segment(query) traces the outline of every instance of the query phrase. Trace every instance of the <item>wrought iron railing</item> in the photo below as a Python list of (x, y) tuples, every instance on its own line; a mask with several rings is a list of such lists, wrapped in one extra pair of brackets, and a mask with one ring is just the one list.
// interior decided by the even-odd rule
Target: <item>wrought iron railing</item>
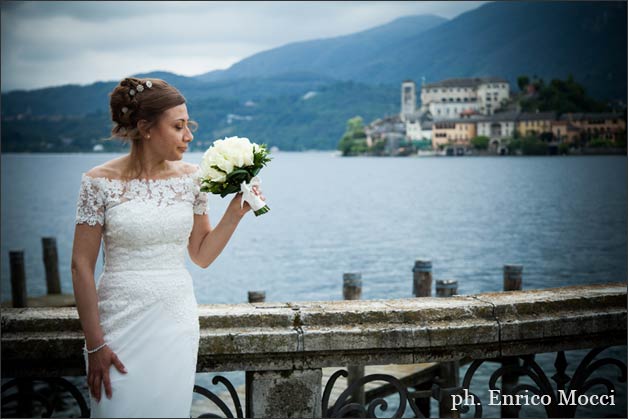
[[(572, 417), (578, 414), (582, 400), (626, 400), (616, 385), (626, 382), (626, 365), (621, 358), (603, 355), (604, 348), (626, 345), (626, 283), (601, 285), (437, 298), (385, 300), (368, 300), (274, 304), (270, 303), (202, 306), (198, 372), (246, 371), (246, 400), (241, 400), (234, 385), (224, 377), (215, 376), (211, 384), (224, 387), (226, 392), (195, 386), (194, 391), (216, 407), (200, 417), (406, 417), (447, 416), (482, 417), (490, 401), (484, 395), (492, 391), (509, 400), (520, 397), (536, 397), (547, 417)], [(51, 416), (57, 408), (73, 400), (76, 416), (89, 417), (89, 410), (85, 392), (65, 377), (85, 375), (81, 351), (82, 335), (75, 309), (9, 309), (2, 312), (2, 416), (30, 417), (34, 415)], [(459, 383), (440, 376), (421, 386), (411, 385), (390, 374), (369, 374), (352, 382), (332, 400), (339, 378), (349, 375), (343, 368), (334, 372), (326, 383), (322, 382), (322, 368), (356, 365), (415, 364), (421, 362), (443, 362), (450, 364), (459, 360), (466, 372)], [(356, 390), (380, 382), (387, 392), (365, 397), (364, 403), (355, 402)], [(501, 416), (516, 417), (521, 406), (501, 403)], [(569, 365), (565, 352), (588, 350), (577, 365)], [(537, 353), (556, 353), (554, 364), (538, 361)], [(478, 371), (488, 365), (493, 368), (488, 376), (478, 377)], [(618, 408), (605, 413), (619, 418), (626, 413)], [(604, 377), (595, 373), (604, 367), (615, 372)], [(434, 400), (440, 411), (429, 410), (429, 400)], [(269, 395), (264, 401), (259, 395)]]

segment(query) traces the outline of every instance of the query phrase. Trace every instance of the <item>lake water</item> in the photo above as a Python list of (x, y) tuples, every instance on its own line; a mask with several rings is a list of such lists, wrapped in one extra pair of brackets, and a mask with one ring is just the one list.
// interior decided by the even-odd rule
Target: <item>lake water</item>
[[(339, 158), (328, 152), (302, 153), (279, 152), (261, 174), (262, 188), (272, 211), (260, 217), (246, 216), (222, 255), (205, 271), (188, 261), (199, 304), (246, 302), (248, 290), (265, 290), (267, 302), (342, 300), (342, 273), (362, 272), (363, 299), (411, 297), (412, 289), (412, 267), (416, 258), (432, 260), (434, 279), (458, 279), (460, 295), (501, 290), (503, 264), (515, 263), (524, 265), (523, 288), (528, 289), (622, 281), (626, 281), (626, 158), (619, 156), (553, 157), (507, 157)], [(24, 249), (28, 292), (32, 297), (46, 293), (41, 244), (42, 236), (56, 236), (63, 293), (72, 293), (70, 262), (76, 201), (82, 172), (115, 157), (119, 154), (6, 154), (2, 156), (1, 237), (2, 268), (1, 285), (2, 300), (11, 299), (8, 250)], [(210, 195), (210, 219), (214, 225), (223, 213), (229, 199)], [(189, 153), (184, 160), (198, 164), (202, 153)], [(103, 267), (99, 259), (96, 275)]]
[[(503, 264), (516, 263), (524, 265), (524, 289), (626, 280), (626, 158), (620, 157), (378, 158), (338, 158), (329, 153), (276, 153), (272, 162), (260, 173), (271, 212), (260, 217), (246, 216), (222, 255), (206, 271), (189, 262), (199, 304), (245, 302), (248, 290), (266, 290), (267, 301), (293, 301), (342, 299), (342, 272), (362, 272), (364, 299), (411, 297), (412, 269), (415, 258), (432, 259), (434, 279), (458, 279), (460, 294), (501, 290)], [(63, 292), (72, 292), (70, 262), (76, 202), (82, 172), (118, 155), (110, 154), (24, 155), (2, 155), (2, 287), (2, 299), (10, 299), (9, 249), (24, 249), (29, 296), (46, 294), (40, 237), (52, 235), (57, 238)], [(209, 200), (212, 225), (222, 216), (228, 200), (212, 194)], [(201, 153), (187, 154), (185, 161), (199, 163)]]

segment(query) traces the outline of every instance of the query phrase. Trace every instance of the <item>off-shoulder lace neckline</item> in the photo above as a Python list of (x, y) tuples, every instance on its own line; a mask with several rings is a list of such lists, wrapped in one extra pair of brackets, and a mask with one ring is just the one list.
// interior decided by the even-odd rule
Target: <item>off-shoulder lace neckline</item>
[(195, 171), (165, 178), (154, 179), (140, 178), (126, 179), (128, 180), (122, 179), (109, 178), (102, 176), (92, 176), (85, 173), (82, 174), (83, 177), (93, 180), (103, 180), (108, 182), (129, 183), (137, 182), (138, 183), (156, 183), (165, 182), (165, 183), (179, 180), (184, 179), (188, 177), (192, 177), (199, 172), (200, 168), (197, 168)]

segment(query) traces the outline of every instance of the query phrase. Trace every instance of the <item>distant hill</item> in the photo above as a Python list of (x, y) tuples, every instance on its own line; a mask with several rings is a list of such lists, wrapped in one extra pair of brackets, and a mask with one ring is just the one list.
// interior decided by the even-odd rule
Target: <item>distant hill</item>
[[(334, 78), (305, 72), (299, 73), (295, 72), (278, 76), (224, 80), (210, 83), (204, 82), (194, 77), (188, 77), (166, 72), (152, 72), (134, 75), (138, 77), (161, 78), (177, 87), (189, 101), (214, 97), (230, 98), (242, 100), (257, 100), (261, 98), (295, 94), (303, 94), (308, 91), (335, 82)], [(95, 83), (85, 86), (69, 85), (26, 91), (13, 91), (2, 95), (2, 117), (25, 114), (37, 116), (64, 115), (80, 116), (95, 112), (108, 111), (109, 102), (108, 95), (118, 83), (112, 81)]]
[[(248, 136), (251, 140), (288, 150), (334, 149), (337, 141), (344, 131), (346, 120), (360, 114), (366, 121), (398, 112), (399, 89), (386, 86), (372, 86), (351, 82), (325, 81), (294, 76), (292, 80), (278, 80), (270, 79), (226, 81), (203, 84), (192, 79), (191, 83), (199, 83), (198, 90), (181, 82), (178, 86), (187, 99), (190, 117), (198, 121), (200, 126), (191, 145), (192, 150), (206, 149), (215, 139), (233, 135)], [(76, 86), (57, 87), (46, 92), (50, 101), (42, 100), (33, 101), (29, 107), (33, 112), (17, 116), (5, 114), (4, 107), (8, 101), (3, 97), (2, 152), (34, 152), (43, 151), (58, 152), (91, 151), (95, 144), (103, 145), (106, 151), (122, 150), (123, 146), (119, 141), (104, 141), (110, 134), (111, 125), (106, 95), (114, 86), (113, 81), (98, 97), (85, 86), (85, 96), (77, 101), (86, 104), (86, 97), (93, 97), (93, 101), (82, 109), (66, 96), (67, 92), (76, 92)], [(160, 74), (166, 81), (173, 82), (168, 74)], [(49, 108), (56, 100), (61, 105), (54, 109)], [(35, 90), (22, 97), (37, 96)], [(21, 105), (28, 103), (25, 99)]]
[(496, 76), (507, 78), (515, 87), (516, 77), (521, 74), (536, 75), (545, 79), (566, 78), (570, 73), (587, 88), (588, 92), (599, 99), (626, 99), (626, 2), (518, 2), (500, 1), (486, 4), (449, 21), (439, 20), (433, 16), (415, 16), (399, 19), (389, 24), (350, 36), (291, 44), (256, 54), (237, 63), (225, 71), (199, 76), (199, 79), (222, 79), (278, 75), (286, 71), (311, 71), (344, 80), (360, 81), (371, 84), (388, 83), (397, 84), (408, 78), (418, 81), (423, 77), (430, 82), (452, 77)]
[[(360, 67), (381, 55), (385, 55), (387, 50), (442, 24), (446, 19), (432, 15), (405, 16), (384, 25), (350, 35), (331, 38), (293, 43), (256, 54), (235, 64), (226, 71), (212, 72), (196, 77), (201, 80), (211, 81), (241, 78), (274, 76), (296, 71), (310, 72), (345, 80), (356, 79), (355, 75), (360, 73)], [(394, 80), (380, 80), (385, 83), (394, 83)]]
[[(343, 132), (347, 118), (359, 115), (366, 121), (399, 112), (400, 82), (405, 79), (436, 81), (452, 77), (498, 76), (508, 79), (514, 91), (518, 75), (566, 79), (570, 73), (595, 99), (626, 99), (626, 2), (574, 2), (499, 2), (489, 3), (450, 20), (429, 15), (405, 17), (375, 28), (345, 36), (290, 44), (254, 55), (235, 64), (231, 68), (193, 77), (187, 77), (165, 72), (154, 72), (142, 76), (162, 78), (176, 85), (188, 99), (191, 116), (199, 121), (201, 126), (196, 135), (195, 148), (206, 147), (211, 140), (227, 135), (248, 135), (253, 139), (288, 150), (333, 149)], [(89, 151), (109, 135), (108, 94), (117, 82), (96, 82), (86, 86), (70, 85), (2, 94), (2, 151)], [(105, 149), (119, 147), (118, 143), (105, 142)]]

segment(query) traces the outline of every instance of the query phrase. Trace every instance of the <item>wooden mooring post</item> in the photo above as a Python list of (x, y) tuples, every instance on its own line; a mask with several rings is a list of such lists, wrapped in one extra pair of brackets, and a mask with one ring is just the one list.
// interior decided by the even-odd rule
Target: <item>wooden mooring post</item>
[(75, 306), (74, 294), (62, 294), (61, 283), (60, 279), (56, 238), (52, 237), (42, 237), (42, 252), (45, 271), (47, 291), (46, 295), (34, 297), (28, 297), (26, 282), (24, 255), (24, 250), (15, 250), (9, 251), (11, 277), (12, 297), (12, 301), (5, 301), (1, 302), (2, 307), (12, 306), (15, 307), (64, 307)]
[[(343, 273), (343, 296), (345, 300), (357, 300), (361, 299), (362, 291), (362, 277), (361, 273)], [(363, 365), (351, 365), (347, 367), (348, 372), (347, 385), (349, 387), (365, 375), (365, 370)], [(351, 395), (352, 401), (361, 405), (365, 404), (365, 386), (359, 386)]]
[(266, 295), (265, 291), (248, 291), (248, 302), (251, 303), (265, 302)]
[(47, 293), (48, 295), (57, 294), (61, 294), (61, 288), (58, 261), (58, 256), (56, 238), (52, 237), (43, 237), (42, 240), (43, 259), (46, 275)]
[(436, 280), (436, 293), (437, 297), (449, 297), (457, 294), (458, 282), (455, 280)]
[[(441, 388), (451, 388), (459, 386), (459, 371), (460, 365), (458, 360), (447, 362), (441, 362), (440, 367), (439, 384)], [(457, 280), (436, 280), (436, 291), (437, 297), (450, 297), (457, 294), (458, 284)], [(439, 418), (455, 418), (459, 417), (459, 411), (452, 411), (452, 401), (450, 396), (446, 395), (439, 400)]]
[(26, 279), (24, 261), (24, 250), (14, 250), (9, 252), (10, 262), (11, 285), (12, 289), (12, 305), (16, 308), (22, 308), (27, 306), (27, 296)]
[(430, 260), (420, 259), (416, 259), (413, 270), (413, 295), (416, 297), (430, 297), (432, 294), (432, 264)]
[[(523, 265), (507, 264), (503, 268), (503, 291), (518, 291), (522, 290), (522, 279)], [(501, 389), (503, 394), (512, 394), (512, 389), (518, 385), (518, 374), (514, 373), (505, 373), (502, 377), (502, 384)], [(501, 405), (501, 418), (514, 418), (518, 417), (518, 411), (517, 406)], [(520, 365), (518, 357), (504, 357), (502, 361), (503, 367), (517, 367)]]

